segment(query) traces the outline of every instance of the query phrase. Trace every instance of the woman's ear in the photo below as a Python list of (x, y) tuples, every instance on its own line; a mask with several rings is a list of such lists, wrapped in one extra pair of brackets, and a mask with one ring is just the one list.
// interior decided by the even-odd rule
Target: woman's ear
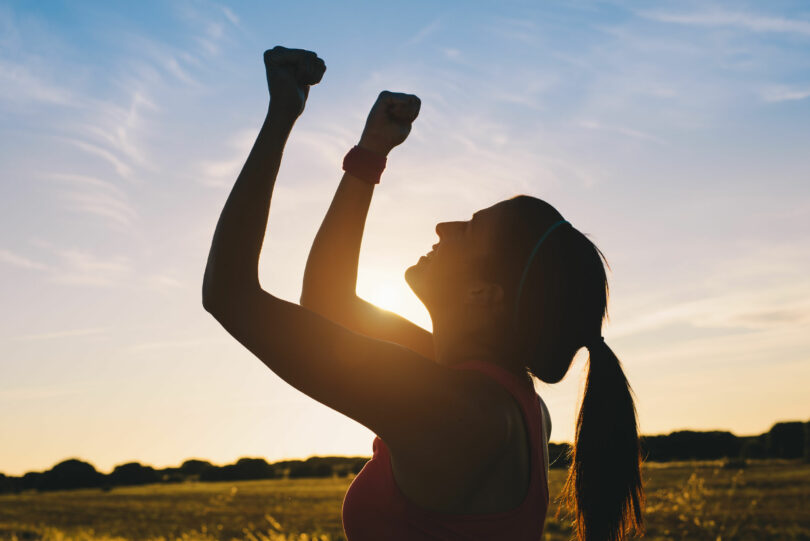
[(475, 306), (496, 308), (503, 303), (504, 295), (503, 289), (499, 284), (495, 283), (481, 281), (477, 281), (468, 287), (465, 299), (466, 304)]

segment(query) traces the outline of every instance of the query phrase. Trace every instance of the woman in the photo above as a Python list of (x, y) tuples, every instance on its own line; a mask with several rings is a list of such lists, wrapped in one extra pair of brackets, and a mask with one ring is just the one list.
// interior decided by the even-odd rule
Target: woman
[(439, 223), (436, 228), (440, 242), (404, 274), (409, 285), (428, 309), (433, 323), (432, 334), (393, 313), (375, 307), (354, 295), (359, 247), (371, 196), (388, 152), (406, 139), (421, 104), (414, 95), (382, 92), (371, 111), (360, 141), (343, 162), (346, 171), (313, 245), (306, 268), (300, 307), (262, 291), (257, 271), (273, 188), (285, 143), (297, 117), (303, 112), (310, 86), (320, 81), (326, 66), (312, 51), (276, 47), (263, 55), (271, 98), (266, 120), (219, 218), (203, 283), (203, 306), (235, 337), (284, 380), (311, 397), (365, 425), (375, 433), (373, 458), (354, 480), (343, 503), (344, 528), (349, 541), (443, 539), (541, 540), (548, 503), (547, 486), (549, 415), (533, 388), (533, 376), (551, 384), (563, 378), (579, 348), (590, 348), (588, 381), (578, 420), (571, 467), (563, 495), (581, 541), (623, 540), (633, 529), (641, 533), (643, 497), (636, 418), (631, 392), (617, 358), (599, 336), (608, 298), (605, 274), (600, 251), (546, 202), (522, 195), (478, 211), (470, 221)]

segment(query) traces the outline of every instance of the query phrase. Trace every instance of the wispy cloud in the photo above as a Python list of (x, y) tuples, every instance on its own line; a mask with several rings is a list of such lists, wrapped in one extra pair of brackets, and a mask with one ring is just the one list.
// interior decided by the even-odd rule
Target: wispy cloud
[(57, 251), (63, 262), (58, 272), (54, 272), (52, 277), (53, 281), (66, 284), (108, 287), (118, 285), (132, 276), (132, 268), (128, 259), (122, 256), (103, 258), (87, 252), (75, 249), (67, 249)]
[(241, 30), (240, 20), (234, 11), (228, 7), (217, 3), (210, 3), (206, 5), (193, 5), (189, 3), (184, 3), (177, 6), (176, 9), (181, 19), (189, 25), (195, 33), (193, 38), (203, 51), (212, 56), (220, 54), (221, 44), (226, 35), (226, 26), (231, 25)]
[(126, 178), (131, 176), (132, 168), (119, 157), (111, 151), (100, 146), (77, 138), (67, 137), (60, 138), (66, 142), (75, 146), (89, 154), (97, 156), (111, 165), (120, 176)]
[(145, 118), (145, 111), (157, 111), (158, 107), (142, 90), (134, 89), (129, 97), (122, 97), (123, 105), (112, 102), (106, 102), (94, 103), (92, 107), (92, 117), (87, 119), (84, 124), (80, 124), (79, 131), (86, 134), (135, 165), (143, 168), (148, 166), (150, 161), (139, 140), (148, 134), (149, 127)]
[(177, 278), (164, 274), (150, 274), (145, 279), (146, 285), (154, 289), (184, 289), (190, 287), (187, 283)]
[(38, 102), (65, 106), (74, 104), (75, 100), (71, 91), (47, 79), (43, 76), (34, 72), (31, 67), (0, 59), (0, 101), (5, 101), (17, 103), (22, 102)]
[(14, 338), (15, 340), (24, 341), (32, 341), (47, 340), (63, 338), (69, 338), (101, 334), (107, 332), (106, 328), (97, 327), (93, 328), (74, 329), (41, 333), (22, 335)]
[(621, 126), (609, 125), (594, 121), (581, 121), (578, 125), (591, 130), (603, 131), (615, 133), (629, 137), (651, 141), (660, 144), (665, 144), (664, 141), (657, 137), (641, 131)]
[(672, 13), (652, 11), (647, 11), (638, 13), (641, 17), (662, 22), (699, 26), (728, 26), (758, 32), (793, 33), (803, 35), (810, 35), (810, 21), (767, 16), (749, 13), (715, 10), (690, 13)]
[(494, 23), (485, 25), (483, 30), (500, 38), (512, 41), (516, 41), (525, 45), (536, 46), (540, 41), (539, 37), (541, 34), (536, 23), (530, 20), (507, 18), (499, 18)]
[(762, 99), (767, 102), (777, 102), (801, 100), (810, 97), (810, 86), (800, 87), (799, 88), (779, 85), (765, 88), (761, 92)]
[(134, 353), (140, 352), (196, 348), (218, 344), (229, 344), (229, 340), (225, 337), (218, 336), (210, 338), (200, 338), (169, 340), (146, 342), (130, 346), (125, 350)]
[(205, 186), (214, 187), (223, 187), (232, 185), (235, 181), (240, 170), (248, 155), (257, 135), (255, 128), (237, 130), (228, 139), (224, 141), (224, 145), (227, 149), (227, 155), (219, 159), (201, 161), (198, 170), (196, 180)]
[(416, 44), (422, 41), (429, 36), (437, 31), (441, 26), (441, 19), (437, 18), (432, 21), (420, 29), (415, 34), (405, 41), (405, 44), (408, 45)]
[(654, 296), (645, 302), (628, 305), (621, 323), (612, 326), (618, 336), (633, 336), (680, 324), (686, 324), (705, 329), (732, 329), (755, 332), (792, 329), (799, 330), (810, 322), (810, 283), (805, 274), (807, 262), (800, 247), (787, 244), (754, 250), (746, 254), (714, 260), (711, 269), (702, 273), (699, 280), (684, 281), (668, 293)]
[(46, 177), (69, 185), (71, 189), (62, 191), (61, 195), (69, 210), (98, 216), (110, 221), (115, 225), (130, 230), (138, 216), (136, 211), (129, 202), (129, 198), (123, 190), (110, 182), (86, 175), (55, 173), (46, 175)]
[(462, 54), (460, 50), (455, 48), (442, 48), (441, 50), (445, 56), (449, 59), (455, 60), (460, 58)]
[(226, 6), (220, 6), (225, 16), (234, 26), (239, 27), (240, 23), (239, 17), (229, 8)]
[(130, 61), (133, 66), (132, 74), (133, 82), (129, 83), (142, 86), (155, 85), (165, 78), (171, 81), (178, 81), (200, 89), (202, 85), (192, 72), (203, 65), (199, 52), (193, 54), (188, 51), (139, 35), (133, 35), (128, 38), (128, 45), (135, 51)]
[(32, 260), (28, 258), (4, 249), (0, 249), (0, 262), (21, 268), (39, 270), (48, 270), (47, 266), (41, 263)]

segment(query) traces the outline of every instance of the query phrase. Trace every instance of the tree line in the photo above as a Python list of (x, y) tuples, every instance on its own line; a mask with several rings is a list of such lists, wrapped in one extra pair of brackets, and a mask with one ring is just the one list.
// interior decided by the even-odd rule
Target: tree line
[[(28, 472), (21, 476), (6, 476), (0, 472), (0, 493), (16, 493), (28, 490), (44, 491), (83, 488), (97, 488), (109, 490), (117, 486), (128, 486), (158, 483), (174, 483), (190, 481), (230, 481), (287, 478), (345, 477), (357, 474), (369, 459), (368, 457), (313, 456), (305, 460), (286, 460), (269, 463), (263, 458), (241, 458), (233, 464), (218, 466), (201, 459), (188, 459), (179, 466), (159, 469), (133, 462), (118, 465), (108, 474), (101, 473), (90, 463), (74, 458), (66, 459), (45, 472)], [(641, 436), (642, 453), (645, 461), (660, 461), (779, 458), (784, 459), (803, 459), (810, 463), (810, 422), (778, 422), (767, 432), (761, 435), (740, 437), (726, 431), (678, 431), (665, 435)], [(567, 443), (549, 443), (549, 462), (551, 468), (567, 468), (570, 463), (571, 446)]]

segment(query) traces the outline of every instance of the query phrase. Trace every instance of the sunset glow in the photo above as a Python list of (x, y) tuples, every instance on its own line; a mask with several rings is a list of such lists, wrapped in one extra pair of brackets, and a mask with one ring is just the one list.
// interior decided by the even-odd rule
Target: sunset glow
[[(260, 267), (261, 286), (282, 299), (298, 303), (306, 257), (340, 179), (343, 155), (358, 141), (371, 105), (383, 89), (418, 94), (423, 105), (408, 140), (393, 150), (369, 211), (359, 262), (357, 295), (430, 330), (430, 318), (402, 275), (436, 244), (436, 222), (469, 219), (473, 212), (523, 192), (547, 200), (600, 247), (610, 263), (610, 320), (602, 333), (622, 361), (637, 398), (641, 433), (656, 434), (684, 428), (730, 430), (740, 435), (762, 433), (779, 420), (806, 420), (810, 407), (810, 129), (810, 16), (805, 4), (735, 3), (536, 3), (500, 2), (376, 4), (373, 10), (338, 3), (94, 2), (0, 2), (0, 220), (0, 440), (0, 472), (12, 475), (48, 468), (67, 457), (80, 457), (105, 472), (129, 460), (165, 467), (195, 456), (223, 464), (248, 455), (274, 460), (331, 454), (370, 455), (373, 436), (367, 429), (288, 386), (223, 330), (201, 305), (202, 277), (217, 218), (264, 118), (269, 100), (261, 52), (278, 44), (315, 50), (329, 66), (288, 140), (274, 193)], [(561, 384), (536, 384), (552, 414), (552, 441), (571, 441), (586, 357), (582, 351)]]

